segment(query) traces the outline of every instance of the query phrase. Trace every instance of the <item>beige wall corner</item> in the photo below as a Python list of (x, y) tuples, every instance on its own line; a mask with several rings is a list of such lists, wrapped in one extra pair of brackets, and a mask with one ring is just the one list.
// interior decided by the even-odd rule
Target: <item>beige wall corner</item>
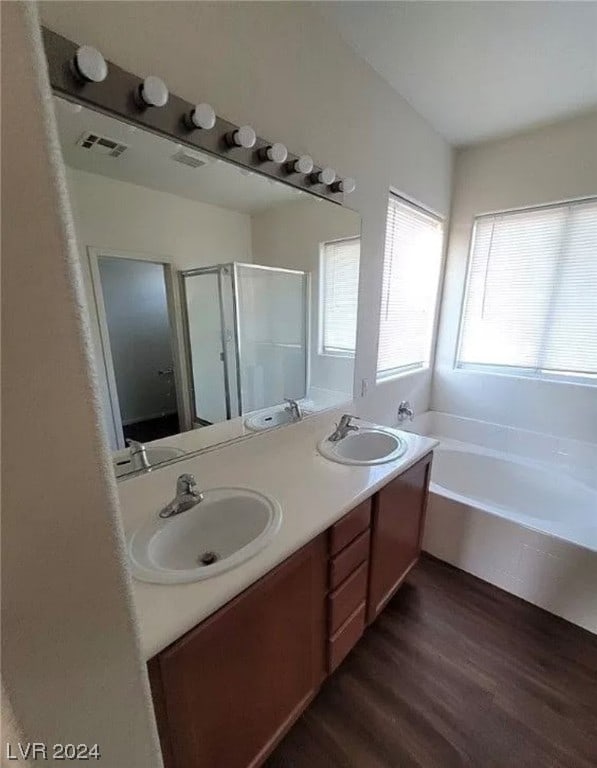
[(593, 386), (513, 376), (506, 376), (455, 369), (454, 362), (458, 341), (459, 321), (464, 294), (471, 237), (475, 216), (489, 212), (547, 204), (597, 195), (597, 110), (503, 139), (481, 143), (459, 150), (456, 156), (452, 211), (431, 404), (431, 409), (456, 415), (589, 442), (594, 441), (597, 422), (597, 400)]
[(2, 626), (2, 672), (11, 710), (25, 741), (99, 743), (104, 768), (149, 768), (161, 765), (145, 673), (140, 660), (114, 483), (104, 440), (100, 432), (95, 384), (91, 374), (87, 324), (82, 307), (82, 291), (71, 222), (34, 5), (2, 2), (2, 331), (3, 371)]
[[(10, 766), (25, 768), (32, 765), (30, 761), (21, 757), (18, 750), (18, 744), (24, 742), (20, 729), (13, 712), (8, 695), (2, 685), (0, 708), (0, 765), (4, 768), (10, 768)], [(12, 760), (12, 756), (16, 756), (16, 760)]]

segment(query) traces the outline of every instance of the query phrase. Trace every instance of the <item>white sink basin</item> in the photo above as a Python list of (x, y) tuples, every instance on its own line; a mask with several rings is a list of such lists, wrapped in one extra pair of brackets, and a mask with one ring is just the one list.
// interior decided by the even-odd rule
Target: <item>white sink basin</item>
[(179, 583), (192, 582), (211, 577), (233, 568), (252, 557), (269, 543), (279, 529), (283, 517), (278, 501), (252, 490), (243, 488), (216, 488), (204, 492), (204, 499), (191, 509), (166, 519), (159, 518), (157, 510), (152, 519), (133, 534), (128, 545), (133, 574), (137, 579), (154, 583)]
[(326, 438), (318, 443), (318, 450), (325, 458), (339, 463), (353, 465), (372, 465), (386, 463), (400, 458), (406, 451), (408, 446), (405, 440), (394, 434), (380, 428), (360, 428), (355, 432), (351, 432), (345, 437), (337, 442), (333, 442)]
[[(295, 421), (291, 414), (283, 408), (280, 409), (257, 413), (250, 416), (245, 420), (245, 426), (252, 431), (263, 431), (268, 429), (293, 423)], [(302, 415), (309, 415), (304, 410)]]
[[(135, 471), (143, 469), (138, 457), (132, 458), (128, 449), (119, 452), (113, 456), (113, 460), (116, 477), (118, 478)], [(146, 452), (150, 465), (154, 466), (182, 455), (185, 453), (182, 449), (166, 446), (162, 447), (147, 447)]]

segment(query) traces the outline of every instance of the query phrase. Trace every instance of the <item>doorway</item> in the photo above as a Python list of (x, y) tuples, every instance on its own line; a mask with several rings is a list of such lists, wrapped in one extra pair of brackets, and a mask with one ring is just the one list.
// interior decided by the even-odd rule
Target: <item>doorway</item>
[(182, 430), (177, 389), (179, 385), (175, 362), (175, 330), (168, 293), (168, 264), (124, 256), (96, 252), (90, 254), (91, 271), (109, 393), (109, 402), (117, 448), (124, 448), (128, 440), (148, 442), (177, 434)]

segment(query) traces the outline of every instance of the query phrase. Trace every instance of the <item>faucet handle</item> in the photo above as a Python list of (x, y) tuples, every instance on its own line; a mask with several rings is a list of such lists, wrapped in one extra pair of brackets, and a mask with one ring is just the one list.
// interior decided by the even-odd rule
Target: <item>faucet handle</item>
[(192, 474), (185, 473), (180, 475), (177, 480), (176, 487), (176, 491), (177, 495), (193, 495), (197, 486), (195, 478)]
[(407, 417), (410, 421), (414, 421), (414, 412), (411, 406), (409, 401), (404, 400), (399, 403), (397, 415), (398, 417), (398, 421), (404, 421)]
[(339, 425), (346, 426), (350, 426), (351, 420), (360, 420), (360, 417), (354, 415), (348, 414), (343, 414), (340, 420)]

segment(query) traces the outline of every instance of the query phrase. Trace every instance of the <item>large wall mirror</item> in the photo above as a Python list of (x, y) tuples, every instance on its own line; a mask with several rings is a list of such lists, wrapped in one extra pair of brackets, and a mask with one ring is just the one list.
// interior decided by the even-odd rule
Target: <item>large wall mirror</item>
[(113, 450), (117, 476), (124, 475), (204, 447), (292, 422), (297, 416), (297, 406), (305, 414), (335, 406), (352, 399), (360, 251), (360, 217), (354, 211), (196, 149), (56, 96), (55, 107), (81, 263), (86, 286), (105, 426)]

